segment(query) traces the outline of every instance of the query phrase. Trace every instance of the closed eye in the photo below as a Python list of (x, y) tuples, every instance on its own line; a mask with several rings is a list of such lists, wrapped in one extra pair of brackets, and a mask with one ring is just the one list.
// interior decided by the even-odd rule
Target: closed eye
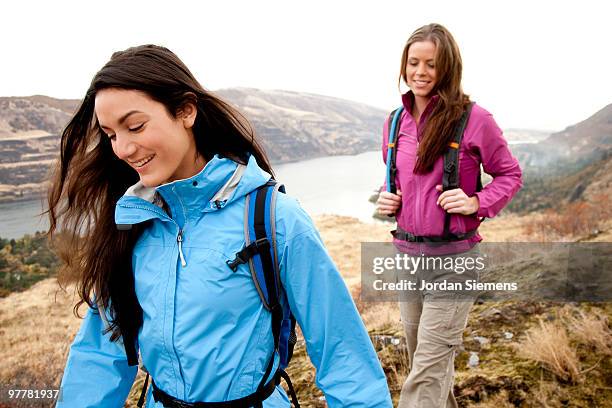
[[(135, 128), (129, 128), (130, 131), (134, 132), (139, 130), (143, 128), (144, 124), (144, 123), (139, 126)], [(116, 136), (117, 135), (113, 135), (107, 134), (106, 135), (111, 141), (115, 140)]]
[(108, 138), (109, 140), (114, 141), (116, 137), (115, 135), (110, 135), (103, 132), (103, 134), (105, 134)]
[[(412, 60), (410, 62), (409, 60), (409, 65), (413, 66), (417, 66), (418, 65), (418, 61)], [(435, 66), (435, 65), (431, 63), (427, 63), (427, 66), (430, 68), (434, 68)]]

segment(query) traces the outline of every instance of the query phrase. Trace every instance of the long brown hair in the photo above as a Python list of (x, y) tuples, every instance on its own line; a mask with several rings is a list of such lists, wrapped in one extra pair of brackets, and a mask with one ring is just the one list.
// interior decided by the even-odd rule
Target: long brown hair
[(419, 146), (417, 163), (415, 164), (414, 173), (425, 174), (432, 170), (435, 162), (447, 149), (453, 135), (452, 132), (464, 109), (470, 102), (469, 96), (463, 93), (461, 85), (462, 71), (462, 60), (458, 46), (451, 34), (446, 28), (439, 24), (432, 23), (419, 28), (411, 34), (403, 50), (398, 85), (403, 81), (407, 84), (406, 70), (409, 48), (414, 42), (431, 41), (436, 45), (436, 54), (434, 60), (437, 82), (431, 94), (438, 94), (439, 99), (425, 123), (422, 140)]
[(208, 161), (217, 153), (244, 164), (253, 154), (261, 168), (273, 175), (272, 168), (249, 123), (236, 109), (202, 87), (181, 60), (167, 48), (154, 45), (142, 45), (113, 53), (111, 59), (96, 73), (82, 102), (61, 135), (60, 155), (48, 194), (49, 238), (54, 244), (64, 264), (57, 278), (62, 286), (75, 281), (80, 300), (74, 307), (74, 312), (78, 317), (78, 308), (85, 303), (94, 308), (101, 306), (110, 312), (111, 339), (116, 340), (122, 335), (135, 340), (142, 321), (142, 311), (135, 295), (131, 257), (134, 244), (145, 226), (137, 224), (129, 231), (119, 231), (114, 222), (115, 204), (128, 188), (139, 180), (137, 173), (127, 164), (115, 156), (108, 138), (104, 137), (94, 112), (95, 95), (102, 89), (113, 88), (141, 91), (164, 106), (174, 119), (188, 102), (197, 106), (197, 114), (193, 129), (197, 151)]

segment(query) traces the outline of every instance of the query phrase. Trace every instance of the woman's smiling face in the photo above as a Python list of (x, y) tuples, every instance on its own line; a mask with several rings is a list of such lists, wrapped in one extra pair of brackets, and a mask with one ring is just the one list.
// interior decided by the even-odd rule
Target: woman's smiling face
[(170, 115), (164, 105), (152, 99), (145, 92), (115, 88), (108, 88), (97, 92), (95, 100), (95, 114), (104, 137), (109, 137), (115, 155), (127, 163), (139, 174), (141, 182), (148, 187), (153, 187), (176, 180), (191, 177), (204, 167), (204, 159), (198, 155), (192, 130), (197, 112), (193, 104), (187, 104), (184, 110), (175, 119)]
[(419, 41), (410, 45), (408, 52), (408, 57), (406, 67), (406, 74), (407, 84), (416, 96), (425, 97), (429, 97), (435, 86), (437, 78), (436, 73), (435, 63), (436, 45), (431, 41)]

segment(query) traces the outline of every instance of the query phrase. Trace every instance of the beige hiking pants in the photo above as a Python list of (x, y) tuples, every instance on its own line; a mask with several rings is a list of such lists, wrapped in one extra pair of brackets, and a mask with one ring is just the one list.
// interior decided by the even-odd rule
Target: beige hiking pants
[[(475, 294), (455, 293), (457, 292), (423, 290), (411, 295), (409, 299), (403, 298), (400, 302), (400, 313), (406, 336), (410, 369), (409, 374), (402, 388), (398, 408), (454, 408), (458, 406), (453, 393), (455, 353), (462, 342), (462, 335), (467, 323), (469, 312), (474, 302)], [(422, 279), (439, 282), (445, 280), (460, 281), (468, 279), (478, 279), (478, 272), (458, 275), (455, 271), (429, 271), (418, 271), (415, 277), (419, 286)], [(478, 256), (478, 245), (467, 253), (445, 256)]]

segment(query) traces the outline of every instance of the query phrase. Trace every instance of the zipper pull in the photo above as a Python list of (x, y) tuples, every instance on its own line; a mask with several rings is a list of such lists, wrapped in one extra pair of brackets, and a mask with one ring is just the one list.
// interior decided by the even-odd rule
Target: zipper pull
[(184, 268), (186, 265), (186, 263), (183, 252), (182, 251), (182, 240), (183, 242), (182, 230), (179, 230), (179, 233), (177, 237), (178, 246), (179, 254), (181, 260), (181, 264)]

